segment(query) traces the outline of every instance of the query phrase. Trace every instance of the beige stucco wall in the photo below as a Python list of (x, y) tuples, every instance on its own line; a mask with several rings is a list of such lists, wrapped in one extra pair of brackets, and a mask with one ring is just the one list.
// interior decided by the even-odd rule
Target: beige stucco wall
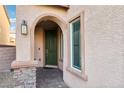
[(88, 76), (88, 81), (84, 81), (84, 80), (79, 78), (67, 71), (65, 72), (64, 79), (67, 84), (71, 87), (124, 87), (124, 19), (124, 6), (70, 6), (70, 8), (68, 12), (68, 19), (69, 19), (77, 14), (82, 11), (84, 11), (84, 19), (85, 47), (85, 69), (86, 73)]
[(10, 37), (9, 39), (9, 33), (10, 29), (9, 26), (10, 28), (9, 20), (5, 11), (5, 9), (3, 5), (0, 5), (0, 45), (10, 45), (9, 41)]
[[(24, 64), (28, 64), (25, 62), (29, 62), (32, 61), (33, 56), (31, 55), (34, 47), (32, 39), (34, 35), (33, 30), (36, 24), (40, 19), (41, 16), (49, 14), (54, 15), (58, 17), (58, 19), (63, 19), (65, 23), (70, 23), (67, 21), (79, 13), (83, 11), (84, 11), (84, 24), (80, 24), (85, 26), (84, 27), (82, 31), (84, 31), (85, 47), (85, 57), (82, 52), (82, 58), (84, 58), (85, 62), (85, 72), (88, 77), (88, 81), (84, 81), (84, 80), (71, 73), (67, 70), (68, 64), (70, 61), (69, 48), (70, 50), (69, 26), (67, 29), (66, 26), (68, 24), (64, 24), (59, 21), (59, 25), (61, 25), (63, 33), (64, 41), (64, 52), (63, 67), (64, 79), (65, 83), (71, 87), (124, 87), (124, 60), (123, 56), (124, 44), (123, 42), (124, 38), (124, 30), (123, 32), (124, 26), (124, 21), (123, 23), (124, 15), (124, 6), (70, 6), (70, 8), (67, 12), (65, 9), (56, 7), (48, 6), (42, 6), (38, 5), (40, 6), (17, 6), (17, 17), (16, 44), (17, 44), (16, 51), (17, 52), (16, 57), (16, 61), (22, 63), (20, 62), (24, 62)], [(28, 24), (28, 34), (27, 36), (21, 35), (21, 26), (22, 20), (26, 20)], [(52, 18), (52, 20), (56, 20), (56, 18)], [(80, 37), (83, 37), (83, 33), (82, 36)], [(83, 46), (82, 49), (84, 48)]]
[[(58, 66), (60, 70), (63, 70), (63, 60), (62, 62), (63, 58), (61, 58), (61, 57), (60, 54), (61, 56), (60, 52), (61, 54), (60, 48), (60, 44), (62, 48), (62, 45), (60, 43), (60, 35), (62, 35), (62, 32), (60, 28), (59, 27), (57, 34), (57, 44), (58, 54), (57, 58), (58, 56)], [(64, 51), (64, 50), (63, 49), (63, 51)]]
[[(44, 31), (41, 27), (37, 27), (39, 28), (36, 28), (35, 35), (35, 41), (34, 42), (35, 46), (34, 44), (35, 51), (34, 49), (35, 53), (34, 58), (38, 61), (38, 65), (39, 67), (43, 67), (44, 63), (44, 59), (45, 61), (44, 56)], [(40, 48), (40, 49), (39, 50), (39, 48)], [(42, 60), (39, 60), (40, 59)]]
[[(19, 61), (24, 62), (29, 62), (33, 60), (32, 57), (33, 59), (32, 54), (33, 50), (31, 49), (35, 46), (33, 45), (32, 44), (33, 41), (32, 41), (34, 37), (33, 38), (34, 34), (33, 35), (34, 31), (34, 28), (36, 24), (40, 19), (38, 21), (37, 19), (44, 15), (51, 16), (46, 14), (52, 14), (57, 16), (64, 20), (68, 19), (65, 17), (67, 17), (66, 14), (66, 12), (67, 14), (66, 9), (60, 7), (46, 6), (40, 6), (42, 5), (37, 6), (33, 5), (35, 6), (17, 6), (16, 9), (17, 20), (16, 22), (17, 26), (16, 31), (17, 34), (16, 35), (17, 39), (16, 37), (16, 46), (17, 44), (16, 50), (17, 54), (16, 55), (16, 61), (21, 62)], [(21, 35), (21, 26), (22, 20), (26, 20), (28, 25), (28, 34), (27, 36)], [(54, 20), (54, 19), (55, 18), (51, 19)], [(65, 30), (64, 30), (65, 32), (67, 31)], [(62, 24), (61, 22), (60, 24)], [(21, 52), (20, 50), (21, 48)], [(24, 12), (25, 11), (27, 12)]]

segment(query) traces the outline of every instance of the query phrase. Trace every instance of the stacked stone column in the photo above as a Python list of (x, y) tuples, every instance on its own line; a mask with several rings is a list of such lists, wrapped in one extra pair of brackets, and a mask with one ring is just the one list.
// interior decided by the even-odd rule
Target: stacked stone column
[(21, 68), (14, 69), (14, 73), (13, 78), (14, 78), (16, 83), (15, 87), (20, 88), (36, 88), (36, 67), (28, 67), (24, 68), (25, 67)]

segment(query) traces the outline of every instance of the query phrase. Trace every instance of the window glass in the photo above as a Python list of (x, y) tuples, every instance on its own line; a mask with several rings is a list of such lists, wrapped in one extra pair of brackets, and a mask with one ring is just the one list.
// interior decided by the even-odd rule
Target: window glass
[(72, 26), (71, 30), (72, 29), (71, 33), (72, 31), (72, 39), (71, 37), (72, 41), (72, 46), (71, 44), (72, 52), (72, 66), (75, 68), (80, 70), (81, 69), (80, 58), (80, 20), (78, 19), (79, 20), (75, 20), (70, 24), (72, 24), (71, 28)]

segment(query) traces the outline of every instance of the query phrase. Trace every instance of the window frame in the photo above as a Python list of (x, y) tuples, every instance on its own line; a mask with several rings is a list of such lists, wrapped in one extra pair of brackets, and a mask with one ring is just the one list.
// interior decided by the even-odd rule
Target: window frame
[(69, 29), (72, 27), (70, 27), (70, 23), (79, 18), (80, 20), (80, 52), (81, 50), (80, 54), (81, 70), (75, 69), (77, 68), (72, 67), (71, 54), (72, 56), (71, 51), (71, 49), (69, 49), (69, 60), (66, 70), (72, 74), (73, 75), (74, 75), (79, 78), (85, 80), (83, 81), (88, 81), (88, 77), (86, 73), (85, 66), (86, 68), (85, 64), (86, 66), (85, 59), (85, 37), (84, 33), (85, 35), (84, 26), (84, 11), (79, 12), (76, 16), (75, 14), (70, 20), (69, 18), (68, 25), (69, 31), (68, 32), (70, 44), (69, 43), (69, 48), (71, 48), (71, 31), (73, 30)]
[[(70, 41), (71, 39), (70, 46), (71, 44), (70, 48), (71, 46), (71, 52), (70, 50), (71, 54), (71, 67), (76, 70), (80, 72), (81, 72), (81, 66), (79, 69), (78, 67), (74, 65), (74, 58), (73, 60), (74, 52), (74, 44), (73, 46), (74, 42), (73, 36), (74, 34), (73, 30), (74, 32), (73, 27), (73, 23), (78, 22), (76, 21), (80, 21), (80, 17), (77, 18), (70, 22)], [(80, 46), (81, 44), (80, 45), (81, 41), (80, 43), (81, 40), (80, 41), (81, 37), (80, 39), (81, 35), (79, 38), (79, 44), (80, 44), (79, 47), (80, 48), (82, 47)], [(81, 59), (80, 61), (81, 58), (79, 57), (79, 62), (81, 63)], [(81, 55), (81, 53), (79, 51), (79, 55), (80, 57)], [(79, 35), (81, 30), (81, 26), (80, 27), (80, 28)], [(80, 24), (81, 25), (81, 21)], [(78, 49), (80, 50), (82, 49)], [(80, 64), (80, 65), (81, 65), (81, 64)]]

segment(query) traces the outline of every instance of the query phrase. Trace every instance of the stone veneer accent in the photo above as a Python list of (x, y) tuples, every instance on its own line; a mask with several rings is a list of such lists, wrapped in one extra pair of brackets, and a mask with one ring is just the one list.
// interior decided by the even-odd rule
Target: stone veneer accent
[(28, 67), (24, 68), (20, 68), (14, 69), (14, 74), (13, 78), (14, 78), (16, 83), (15, 87), (18, 88), (36, 88), (36, 68), (34, 67)]

